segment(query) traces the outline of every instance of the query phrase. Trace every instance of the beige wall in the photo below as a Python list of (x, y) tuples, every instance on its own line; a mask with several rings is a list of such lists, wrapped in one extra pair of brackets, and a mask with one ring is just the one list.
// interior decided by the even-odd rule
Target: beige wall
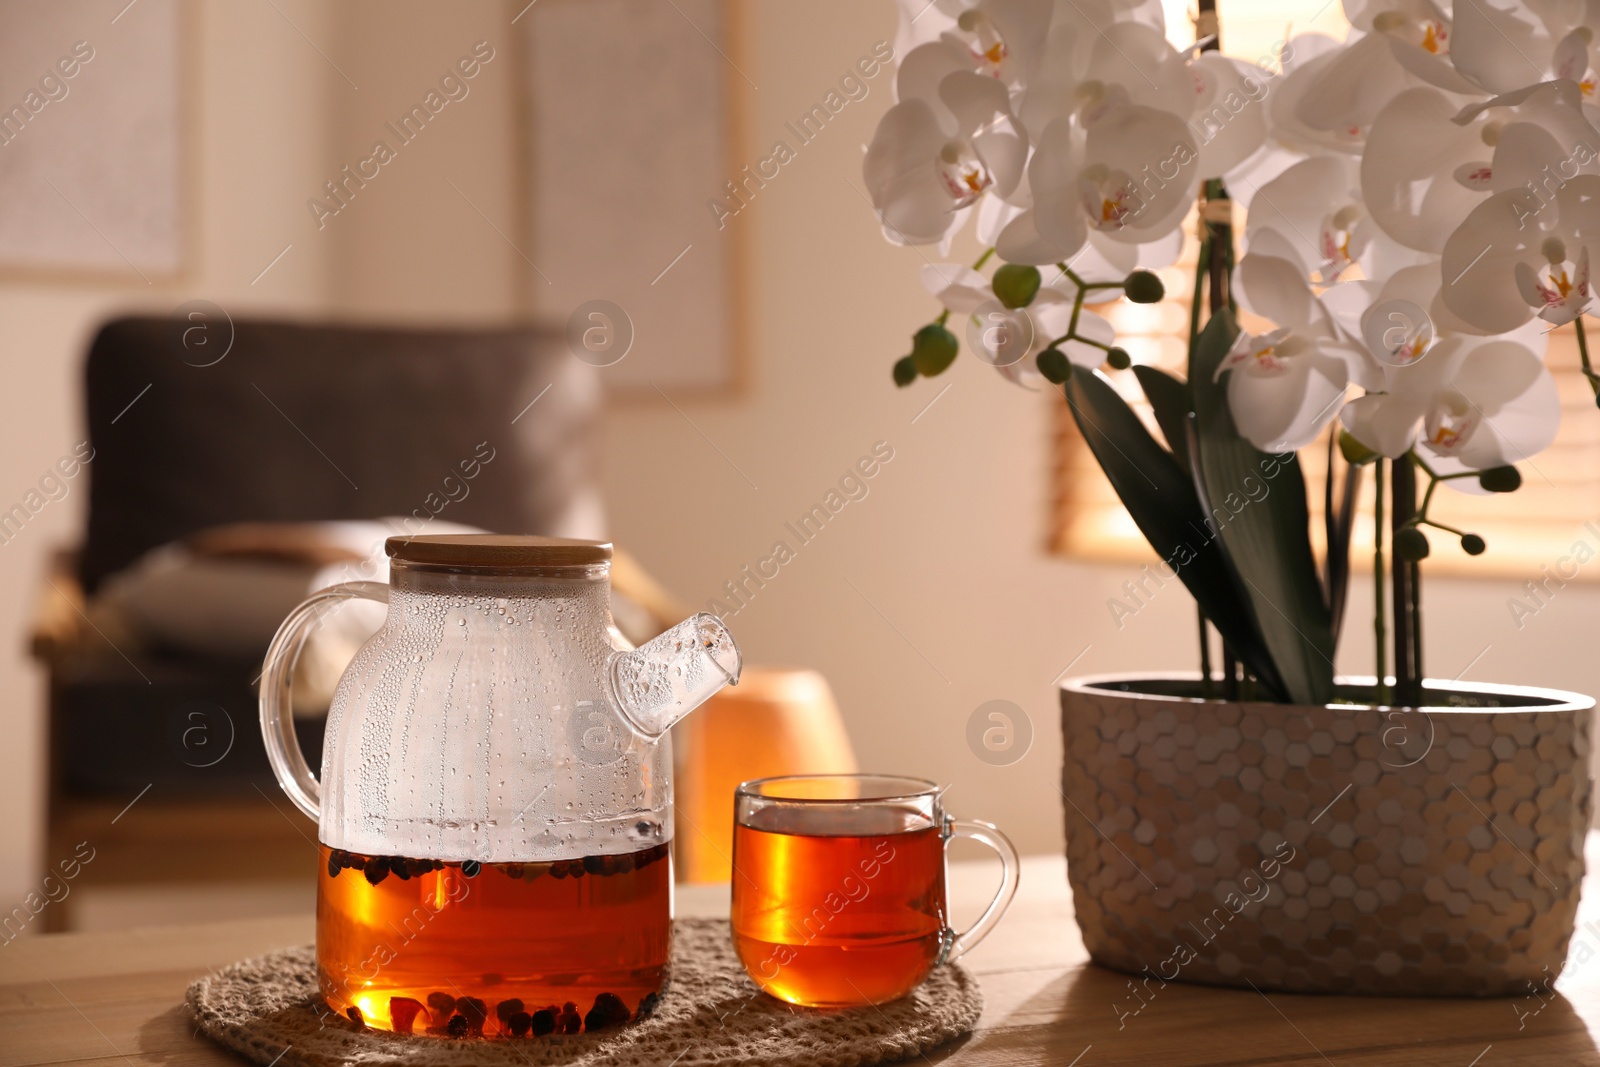
[[(327, 252), (296, 239), (305, 214), (304, 191), (322, 180), (329, 69), (270, 5), (198, 4), (185, 47), (193, 101), (191, 181), (186, 192), (195, 226), (192, 267), (182, 280), (147, 285), (130, 270), (127, 276), (38, 285), (10, 278), (0, 283), (0, 322), (5, 323), (5, 388), (0, 393), (0, 499), (17, 500), (49, 465), (83, 437), (78, 383), (83, 355), (97, 323), (119, 311), (137, 309), (163, 315), (194, 296), (212, 299), (234, 314), (263, 307), (318, 314), (329, 306)], [(42, 676), (25, 653), (27, 619), (40, 588), (44, 561), (52, 549), (72, 542), (81, 526), (85, 487), (79, 482), (65, 500), (49, 505), (14, 540), (0, 548), (0, 699), (5, 709), (6, 741), (0, 750), (0, 892), (9, 903), (34, 886), (40, 862), (43, 776)], [(114, 28), (100, 29), (117, 9), (82, 3), (85, 35), (102, 51), (118, 47)], [(327, 21), (322, 6), (306, 0), (282, 0), (280, 7), (308, 34), (323, 35)], [(254, 287), (250, 283), (287, 243), (296, 247)], [(0, 88), (11, 98), (10, 78), (24, 71), (0, 72)]]
[[(1061, 829), (1053, 680), (1079, 653), (1074, 673), (1188, 667), (1194, 662), (1191, 602), (1173, 585), (1118, 632), (1105, 603), (1138, 568), (1070, 563), (1042, 555), (1048, 482), (1049, 407), (966, 359), (941, 381), (895, 391), (887, 369), (933, 306), (917, 284), (918, 253), (883, 243), (858, 192), (860, 152), (889, 97), (881, 75), (732, 222), (749, 241), (751, 388), (735, 400), (619, 405), (607, 418), (605, 483), (614, 536), (685, 597), (700, 605), (789, 535), (783, 526), (817, 503), (876, 441), (888, 441), (895, 455), (848, 506), (729, 622), (754, 661), (819, 667), (833, 682), (864, 766), (948, 781), (953, 810), (998, 821), (1028, 852), (1056, 849)], [(0, 398), (0, 500), (18, 496), (79, 437), (77, 374), (93, 325), (114, 308), (166, 310), (191, 297), (208, 297), (233, 312), (266, 308), (367, 318), (478, 319), (515, 317), (525, 305), (528, 267), (482, 216), (521, 240), (513, 15), (522, 3), (392, 4), (278, 0), (278, 7), (329, 56), (325, 61), (269, 4), (200, 3), (195, 43), (199, 247), (192, 275), (178, 284), (0, 284), (0, 321), (7, 323), (6, 388)], [(1590, 648), (1600, 606), (1594, 587), (1568, 588), (1518, 633), (1504, 604), (1514, 583), (1436, 582), (1429, 584), (1428, 647), (1434, 674), (1466, 677), (1600, 691), (1600, 668)], [(81, 488), (0, 552), (0, 678), (10, 739), (0, 755), (0, 900), (21, 897), (36, 871), (40, 789), (40, 677), (21, 649), (45, 551), (72, 538), (80, 522)], [(766, 0), (744, 4), (746, 39), (737, 61), (760, 89), (747, 94), (747, 158), (765, 149), (877, 40), (893, 38), (890, 2)], [(498, 55), (460, 101), (319, 233), (304, 201), (369, 146), (375, 131), (478, 39), (493, 41)], [(1021, 705), (1036, 728), (1032, 751), (1011, 768), (988, 767), (967, 749), (966, 720), (977, 705), (998, 697)], [(1370, 662), (1361, 633), (1352, 633), (1342, 666), (1357, 670)], [(288, 243), (295, 246), (255, 287), (249, 281)], [(1368, 611), (1358, 589), (1354, 627)]]

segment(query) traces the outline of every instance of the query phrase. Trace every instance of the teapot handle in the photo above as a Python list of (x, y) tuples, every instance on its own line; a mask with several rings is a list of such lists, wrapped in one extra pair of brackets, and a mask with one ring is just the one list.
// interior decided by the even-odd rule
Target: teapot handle
[(330, 587), (314, 594), (292, 611), (279, 628), (268, 649), (261, 678), (259, 701), (261, 727), (268, 759), (283, 790), (298, 808), (312, 819), (320, 821), (320, 785), (307, 764), (296, 737), (290, 695), (291, 676), (306, 639), (330, 602), (360, 598), (388, 604), (389, 586), (378, 582), (353, 582)]

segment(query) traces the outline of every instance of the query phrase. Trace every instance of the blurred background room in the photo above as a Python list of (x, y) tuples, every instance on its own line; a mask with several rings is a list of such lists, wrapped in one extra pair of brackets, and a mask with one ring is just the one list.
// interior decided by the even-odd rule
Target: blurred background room
[[(637, 640), (698, 609), (720, 613), (758, 670), (679, 732), (679, 877), (725, 878), (731, 783), (777, 770), (866, 768), (950, 782), (949, 807), (993, 820), (1027, 853), (1062, 848), (1057, 680), (1066, 675), (1147, 670), (1195, 660), (1195, 608), (1177, 581), (1165, 581), (1074, 434), (1058, 392), (1029, 396), (970, 359), (937, 382), (896, 390), (888, 369), (933, 304), (912, 271), (918, 252), (881, 241), (860, 181), (862, 151), (891, 96), (898, 13), (892, 0), (388, 0), (10, 0), (0, 13), (0, 300), (6, 378), (0, 397), (0, 902), (8, 913), (76, 855), (78, 875), (4, 935), (309, 910), (316, 830), (280, 795), (265, 764), (249, 686), (276, 621), (314, 586), (374, 572), (383, 533), (470, 528), (612, 539), (620, 549), (618, 625)], [(1453, 501), (1488, 537), (1490, 552), (1473, 562), (1452, 547), (1429, 561), (1431, 674), (1597, 692), (1595, 564), (1563, 565), (1578, 541), (1600, 547), (1600, 435), (1591, 419), (1566, 419), (1558, 445), (1539, 459), (1514, 520)], [(331, 681), (373, 620), (348, 617), (301, 663), (308, 753)], [(1136, 360), (1170, 359), (1188, 317), (1180, 303), (1115, 311)], [(1231, 4), (1227, 51), (1268, 64), (1290, 27), (1281, 4)], [(1341, 31), (1340, 7), (1307, 5), (1292, 29)], [(1343, 671), (1371, 670), (1369, 644), (1348, 641)], [(1193, 40), (1182, 3), (1167, 5), (1172, 39)], [(1356, 578), (1350, 617), (1371, 618), (1371, 590)]]

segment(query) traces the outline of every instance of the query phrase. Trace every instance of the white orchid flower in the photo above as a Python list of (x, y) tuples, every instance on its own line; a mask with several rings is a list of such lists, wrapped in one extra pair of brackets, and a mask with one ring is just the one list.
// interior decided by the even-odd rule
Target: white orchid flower
[[(1559, 402), (1553, 380), (1542, 364), (1545, 332), (1536, 321), (1500, 337), (1488, 338), (1458, 331), (1462, 323), (1440, 300), (1441, 281), (1438, 266), (1433, 264), (1396, 271), (1379, 289), (1374, 282), (1335, 286), (1334, 293), (1365, 285), (1370, 295), (1356, 327), (1370, 357), (1356, 375), (1368, 394), (1347, 404), (1341, 417), (1346, 428), (1364, 445), (1390, 458), (1398, 458), (1414, 446), (1430, 454), (1430, 465), (1440, 474), (1516, 463), (1548, 446), (1559, 420)], [(1346, 323), (1356, 304), (1334, 309), (1335, 317)], [(1452, 487), (1467, 490), (1473, 486), (1452, 481)]]
[(1556, 384), (1536, 352), (1512, 340), (1455, 335), (1438, 340), (1425, 356), (1405, 365), (1386, 367), (1387, 387), (1347, 403), (1341, 416), (1344, 427), (1365, 446), (1394, 460), (1416, 446), (1434, 458), (1437, 470), (1484, 469), (1521, 462), (1552, 444), (1560, 418), (1560, 402)]
[(1252, 252), (1241, 260), (1237, 277), (1240, 299), (1248, 309), (1272, 321), (1277, 328), (1263, 335), (1241, 333), (1216, 371), (1217, 378), (1228, 372), (1228, 404), (1239, 433), (1262, 451), (1281, 452), (1309, 445), (1339, 413), (1354, 364), (1361, 356), (1307, 284), (1296, 262)]
[[(1582, 175), (1560, 186), (1548, 201), (1522, 188), (1496, 193), (1475, 208), (1448, 239), (1441, 254), (1443, 304), (1471, 329), (1483, 334), (1505, 333), (1522, 325), (1551, 305), (1533, 298), (1537, 286), (1547, 277), (1564, 300), (1577, 290), (1562, 291), (1562, 277), (1573, 283), (1564, 265), (1588, 261), (1591, 245), (1600, 242), (1600, 176)], [(1535, 289), (1524, 288), (1531, 279)]]
[(1029, 68), (1027, 91), (1017, 111), (1026, 128), (1037, 132), (1056, 119), (1123, 102), (1135, 102), (1180, 113), (1187, 119), (1195, 90), (1185, 59), (1166, 39), (1159, 25), (1144, 19), (1129, 19), (1129, 12), (1103, 0), (1059, 0)]
[(1190, 71), (1195, 87), (1195, 101), (1189, 124), (1200, 148), (1199, 173), (1201, 180), (1227, 176), (1251, 159), (1266, 144), (1268, 128), (1266, 97), (1269, 93), (1270, 75), (1259, 67), (1212, 52), (1200, 54), (1190, 62)]
[(1378, 115), (1390, 101), (1407, 90), (1440, 82), (1450, 91), (1472, 93), (1475, 87), (1455, 73), (1448, 63), (1403, 32), (1410, 23), (1400, 11), (1392, 11), (1377, 18), (1378, 30), (1339, 44), (1323, 36), (1308, 33), (1290, 42), (1297, 59), (1274, 94), (1271, 110), (1275, 137), (1286, 145), (1309, 154), (1328, 151), (1359, 154)]
[(1481, 90), (1493, 94), (1505, 93), (1553, 78), (1568, 78), (1581, 83), (1589, 71), (1586, 53), (1593, 40), (1592, 27), (1594, 17), (1584, 4), (1535, 3), (1499, 0), (1475, 0), (1455, 6), (1451, 57), (1454, 67)]
[(1395, 98), (1375, 119), (1361, 166), (1362, 193), (1373, 217), (1386, 233), (1406, 247), (1437, 254), (1461, 220), (1491, 194), (1524, 188), (1548, 196), (1561, 184), (1581, 174), (1600, 173), (1600, 132), (1584, 117), (1577, 88), (1570, 81), (1543, 84), (1460, 108), (1457, 99), (1430, 87), (1409, 90)]
[(1587, 248), (1580, 248), (1569, 275), (1566, 247), (1558, 238), (1549, 238), (1542, 247), (1549, 265), (1537, 273), (1525, 262), (1514, 263), (1514, 271), (1519, 290), (1529, 305), (1537, 310), (1538, 317), (1555, 326), (1567, 325), (1584, 313), (1594, 298), (1590, 283), (1589, 254)]
[(1324, 119), (1311, 108), (1331, 67), (1337, 60), (1343, 47), (1340, 41), (1323, 34), (1309, 33), (1292, 37), (1283, 54), (1283, 75), (1267, 99), (1270, 131), (1274, 141), (1291, 151), (1309, 155), (1327, 152), (1360, 153), (1366, 130), (1347, 123), (1324, 124)]
[(1296, 262), (1306, 280), (1328, 285), (1339, 280), (1358, 263), (1367, 277), (1381, 276), (1422, 261), (1423, 256), (1400, 246), (1385, 234), (1367, 210), (1360, 188), (1359, 162), (1344, 155), (1321, 155), (1299, 162), (1254, 192), (1246, 225), (1248, 249)]
[(862, 166), (866, 189), (890, 242), (910, 245), (938, 244), (952, 234), (966, 218), (967, 210), (987, 193), (1003, 197), (1017, 190), (1027, 158), (1029, 140), (1011, 110), (1010, 92), (999, 79), (976, 72), (970, 53), (942, 40), (919, 47), (906, 57), (896, 78), (900, 101), (884, 113)]
[[(974, 340), (979, 349), (975, 354), (1014, 383), (1035, 389), (1047, 382), (1038, 371), (1034, 358), (1073, 328), (1072, 315), (1077, 295), (1076, 285), (1063, 274), (1043, 284), (1027, 308), (1007, 309), (1001, 305), (984, 274), (957, 263), (924, 264), (920, 275), (925, 288), (948, 310), (969, 320), (969, 348)], [(1082, 309), (1074, 332), (1080, 337), (1108, 346), (1115, 342), (1115, 329), (1107, 319), (1088, 309)], [(1055, 346), (1076, 366), (1095, 369), (1105, 361), (1106, 349), (1074, 340)]]
[(1085, 130), (1076, 116), (1054, 119), (1040, 135), (1028, 170), (1033, 206), (1012, 219), (996, 239), (1000, 254), (1009, 262), (1044, 264), (1073, 259), (1092, 237), (1102, 251), (1115, 244), (1169, 247), (1168, 239), (1177, 231), (1198, 191), (1198, 148), (1185, 123), (1170, 112), (1136, 104), (1120, 104), (1091, 114)]
[(937, 5), (927, 5), (912, 25), (921, 24), (916, 43), (905, 50), (896, 81), (897, 99), (934, 96), (944, 75), (957, 71), (967, 71), (991, 77), (1004, 85), (1016, 100), (1026, 91), (1029, 71), (1037, 67), (1037, 59), (1052, 16), (1052, 0), (969, 0), (956, 11), (944, 12)]

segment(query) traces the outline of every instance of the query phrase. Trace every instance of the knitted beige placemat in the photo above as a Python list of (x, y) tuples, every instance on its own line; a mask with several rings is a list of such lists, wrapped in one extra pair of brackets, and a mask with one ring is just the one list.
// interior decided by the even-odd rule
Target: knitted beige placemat
[(621, 1028), (590, 1033), (519, 1038), (483, 1037), (460, 1040), (363, 1030), (325, 1008), (317, 995), (314, 950), (308, 944), (233, 964), (190, 985), (186, 999), (203, 1033), (256, 1063), (281, 1067), (547, 1067), (621, 1067), (625, 1065), (693, 1067), (756, 1063), (769, 1067), (860, 1067), (908, 1058), (971, 1032), (982, 1010), (982, 995), (976, 979), (957, 964), (940, 967), (912, 995), (879, 1007), (826, 1011), (795, 1008), (758, 992), (739, 963), (725, 920), (687, 919), (676, 922), (670, 988), (651, 1017)]

